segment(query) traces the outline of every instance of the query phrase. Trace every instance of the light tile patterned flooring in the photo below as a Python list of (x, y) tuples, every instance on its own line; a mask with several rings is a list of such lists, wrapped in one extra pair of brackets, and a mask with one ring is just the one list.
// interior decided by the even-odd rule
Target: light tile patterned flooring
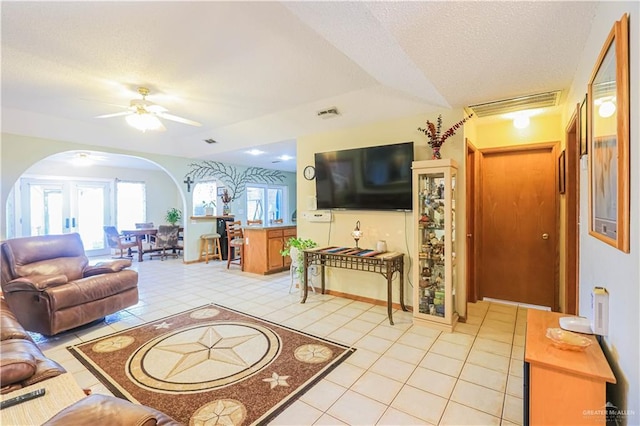
[(61, 363), (76, 379), (83, 388), (89, 388), (95, 393), (109, 394), (108, 390), (65, 349), (68, 345), (88, 340), (208, 303), (215, 303), (355, 347), (357, 351), (271, 422), (275, 425), (502, 425), (523, 424), (523, 363), (526, 308), (484, 301), (469, 305), (467, 322), (458, 324), (453, 334), (422, 326), (412, 325), (412, 314), (394, 310), (395, 326), (389, 326), (385, 307), (333, 296), (310, 293), (306, 304), (300, 304), (298, 291), (288, 294), (290, 281), (288, 272), (267, 276), (242, 273), (236, 265), (226, 270), (226, 261), (184, 265), (181, 260), (155, 260), (134, 261), (132, 267), (139, 272), (140, 301), (137, 305), (110, 316), (98, 325), (48, 338), (38, 335), (34, 336), (47, 356)]

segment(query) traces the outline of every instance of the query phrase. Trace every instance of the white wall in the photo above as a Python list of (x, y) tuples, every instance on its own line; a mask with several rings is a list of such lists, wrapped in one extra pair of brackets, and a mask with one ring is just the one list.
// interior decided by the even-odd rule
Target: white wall
[[(386, 240), (388, 250), (405, 253), (405, 285), (404, 300), (407, 305), (414, 304), (411, 283), (412, 268), (415, 264), (412, 251), (414, 234), (414, 221), (412, 212), (370, 211), (351, 210), (343, 211), (333, 211), (333, 223), (308, 222), (302, 218), (302, 212), (310, 210), (308, 203), (315, 195), (315, 181), (306, 181), (302, 175), (302, 170), (308, 165), (314, 165), (314, 153), (414, 141), (415, 160), (431, 159), (431, 150), (427, 145), (425, 135), (416, 130), (424, 126), (427, 119), (434, 123), (440, 113), (443, 117), (443, 131), (462, 119), (464, 115), (463, 110), (440, 110), (428, 114), (370, 124), (365, 126), (300, 137), (297, 142), (298, 195), (298, 236), (305, 238), (311, 238), (322, 246), (332, 245), (352, 247), (356, 245), (350, 234), (355, 227), (356, 221), (360, 221), (364, 235), (359, 243), (360, 247), (375, 248), (377, 240)], [(382, 275), (365, 272), (327, 268), (327, 288), (331, 290), (386, 302), (386, 280)], [(458, 186), (456, 240), (463, 242), (465, 233), (465, 201), (463, 196), (465, 189), (464, 160), (465, 156), (464, 133), (461, 128), (455, 136), (448, 139), (441, 149), (442, 158), (452, 158), (459, 163)], [(465, 256), (462, 247), (458, 247), (457, 290), (457, 312), (464, 316), (466, 312)], [(394, 279), (393, 302), (398, 303), (398, 280)]]
[[(588, 172), (583, 158), (580, 178), (580, 277), (579, 314), (591, 318), (592, 314), (590, 295), (593, 286), (605, 286), (610, 293), (609, 320), (609, 335), (603, 339), (604, 347), (618, 383), (608, 387), (608, 399), (620, 409), (631, 410), (636, 414), (625, 419), (628, 425), (640, 424), (640, 256), (640, 229), (638, 222), (640, 215), (640, 138), (640, 73), (640, 7), (638, 2), (602, 2), (594, 18), (587, 45), (581, 57), (568, 98), (565, 120), (566, 124), (576, 104), (584, 99), (590, 77), (601, 49), (615, 21), (619, 20), (626, 11), (630, 17), (630, 147), (630, 232), (631, 238), (630, 253), (626, 254), (588, 235)], [(596, 409), (600, 407), (584, 407)]]
[[(187, 166), (195, 160), (188, 158), (166, 156), (130, 151), (107, 149), (103, 147), (9, 134), (3, 133), (0, 146), (1, 158), (0, 156), (1, 176), (0, 240), (7, 237), (7, 221), (11, 219), (5, 217), (7, 204), (12, 187), (26, 171), (44, 171), (35, 165), (41, 160), (56, 153), (75, 150), (110, 152), (144, 158), (157, 166), (157, 170), (149, 173), (129, 169), (102, 167), (92, 167), (100, 177), (106, 177), (126, 179), (130, 177), (137, 180), (143, 176), (148, 179), (147, 206), (148, 220), (158, 224), (165, 223), (164, 215), (168, 207), (176, 207), (183, 211), (183, 224), (185, 228), (185, 243), (184, 260), (188, 262), (198, 259), (199, 235), (213, 231), (215, 225), (211, 221), (197, 222), (188, 220), (193, 210), (193, 205), (190, 194), (183, 183), (184, 177), (191, 169)], [(283, 184), (289, 186), (290, 202), (290, 215), (296, 207), (296, 177), (294, 173), (283, 172), (285, 176)], [(236, 214), (239, 219), (245, 220), (246, 194), (231, 204), (232, 214)], [(64, 168), (51, 171), (59, 175), (63, 174)], [(81, 173), (69, 168), (67, 173)], [(241, 171), (246, 167), (237, 166)]]

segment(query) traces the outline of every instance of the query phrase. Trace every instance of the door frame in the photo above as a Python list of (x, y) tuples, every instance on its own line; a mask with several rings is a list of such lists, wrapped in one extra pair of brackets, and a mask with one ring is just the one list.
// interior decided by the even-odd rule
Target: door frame
[[(557, 189), (558, 175), (557, 161), (560, 142), (545, 142), (512, 146), (504, 146), (478, 149), (477, 153), (479, 154), (477, 165), (478, 180), (477, 185), (478, 189), (476, 223), (481, 223), (483, 216), (483, 209), (481, 192), (483, 184), (482, 179), (482, 172), (484, 155), (488, 154), (531, 151), (532, 150), (550, 149), (552, 157), (554, 158), (554, 177)], [(559, 281), (560, 273), (559, 269), (560, 251), (560, 227), (561, 223), (560, 210), (559, 192), (554, 190), (556, 223), (555, 236), (555, 250), (556, 252), (554, 266), (554, 292), (553, 299), (555, 305), (551, 307), (552, 311), (559, 311), (560, 307), (559, 298)], [(482, 233), (478, 227), (475, 240), (477, 248), (481, 246)], [(476, 287), (479, 288), (479, 284), (476, 279)]]
[(578, 129), (582, 128), (580, 121), (580, 103), (578, 103), (566, 129), (566, 188), (564, 196), (565, 200), (565, 213), (564, 217), (565, 227), (565, 242), (562, 260), (564, 267), (564, 300), (563, 313), (577, 315), (579, 306), (579, 257), (580, 235), (579, 231), (580, 179), (580, 139)]
[(476, 262), (477, 257), (476, 232), (477, 227), (476, 216), (477, 187), (478, 173), (478, 150), (469, 139), (465, 139), (466, 149), (466, 162), (465, 166), (466, 188), (465, 200), (466, 220), (465, 254), (466, 262), (466, 276), (467, 302), (472, 303), (477, 302)]
[[(63, 204), (62, 209), (65, 222), (62, 226), (62, 233), (68, 233), (79, 232), (79, 223), (75, 222), (78, 215), (78, 205), (77, 192), (78, 188), (88, 186), (104, 188), (104, 210), (103, 214), (106, 222), (110, 221), (113, 202), (111, 194), (113, 193), (113, 183), (110, 179), (95, 178), (91, 179), (81, 178), (65, 178), (22, 175), (17, 183), (21, 196), (18, 204), (21, 218), (19, 223), (21, 236), (31, 236), (31, 222), (29, 214), (23, 213), (31, 211), (30, 198), (31, 185), (39, 185), (59, 188), (63, 198)], [(90, 256), (107, 255), (111, 250), (104, 239), (104, 247), (100, 249), (93, 249), (85, 247), (85, 255)]]

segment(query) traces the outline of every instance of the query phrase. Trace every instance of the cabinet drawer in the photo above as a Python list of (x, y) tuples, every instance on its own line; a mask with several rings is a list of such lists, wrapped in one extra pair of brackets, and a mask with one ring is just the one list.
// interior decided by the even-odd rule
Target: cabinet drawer
[(281, 230), (269, 230), (267, 233), (267, 237), (269, 238), (273, 238), (282, 237), (283, 235), (283, 231)]
[(285, 237), (290, 236), (291, 236), (295, 237), (297, 233), (297, 228), (290, 228), (288, 229), (284, 229), (283, 232)]

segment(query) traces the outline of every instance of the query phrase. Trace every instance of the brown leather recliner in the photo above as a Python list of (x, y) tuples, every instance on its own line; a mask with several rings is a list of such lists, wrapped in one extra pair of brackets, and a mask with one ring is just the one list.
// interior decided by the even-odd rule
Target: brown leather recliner
[(104, 262), (89, 265), (79, 233), (18, 238), (4, 241), (1, 245), (2, 264), (0, 282), (4, 298), (22, 326), (26, 329), (48, 335), (53, 335), (85, 324), (130, 306), (135, 305), (138, 301), (138, 272), (124, 268), (131, 266), (131, 261), (127, 259)]

